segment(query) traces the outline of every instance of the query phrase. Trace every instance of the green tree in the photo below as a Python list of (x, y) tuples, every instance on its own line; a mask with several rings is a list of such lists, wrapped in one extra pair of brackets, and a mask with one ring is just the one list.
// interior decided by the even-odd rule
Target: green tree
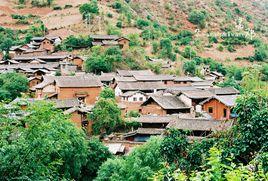
[(185, 63), (184, 61), (183, 68), (184, 72), (191, 75), (195, 75), (197, 68), (196, 62), (194, 61), (186, 61)]
[(183, 57), (191, 59), (195, 57), (196, 56), (196, 52), (193, 50), (191, 46), (186, 46), (183, 53), (182, 54)]
[(28, 81), (26, 77), (17, 73), (6, 73), (0, 75), (0, 100), (12, 100), (20, 96), (22, 92), (26, 92), (28, 89)]
[(99, 14), (99, 10), (97, 0), (91, 0), (90, 3), (86, 3), (81, 5), (79, 8), (79, 10), (83, 17), (83, 19), (86, 19), (87, 15), (92, 14)]
[(0, 180), (23, 180), (27, 178), (29, 180), (46, 180), (55, 179), (59, 180), (66, 179), (79, 179), (81, 175), (80, 170), (86, 159), (87, 149), (85, 135), (75, 127), (63, 113), (55, 110), (53, 106), (44, 102), (40, 102), (28, 107), (28, 113), (18, 117), (9, 117), (10, 113), (17, 114), (21, 111), (17, 108), (7, 110), (5, 106), (0, 107), (1, 116), (0, 114), (0, 145), (1, 149), (0, 156)]
[(137, 19), (136, 24), (137, 27), (141, 29), (145, 28), (143, 27), (148, 27), (150, 25), (149, 21), (141, 19)]
[(146, 180), (150, 177), (152, 177), (153, 173), (161, 168), (162, 168), (162, 164), (163, 160), (159, 151), (161, 140), (158, 138), (152, 138), (145, 144), (139, 147), (138, 147), (125, 158), (119, 158), (112, 160), (110, 159), (101, 166), (96, 179), (97, 181), (112, 180), (124, 180), (128, 181), (137, 180)]
[(92, 138), (88, 143), (87, 161), (85, 165), (83, 166), (81, 171), (82, 173), (81, 181), (82, 180), (86, 181), (91, 180), (93, 180), (97, 175), (98, 170), (99, 168), (107, 159), (112, 158), (112, 154), (109, 151), (107, 147), (102, 144), (99, 140)]
[(90, 120), (92, 120), (93, 124), (92, 126), (94, 135), (95, 134), (101, 134), (101, 135), (105, 134), (109, 134), (113, 131), (120, 125), (122, 124), (121, 111), (119, 107), (117, 105), (114, 99), (108, 99), (100, 98), (92, 110), (92, 112), (89, 116)]
[(201, 10), (194, 10), (190, 12), (188, 19), (191, 23), (198, 25), (202, 28), (206, 27), (205, 26), (205, 24), (207, 17), (207, 12), (203, 10), (199, 11)]
[(78, 37), (71, 35), (67, 37), (63, 42), (61, 46), (64, 49), (72, 49), (70, 50), (74, 49), (87, 48), (92, 46), (92, 39), (88, 36), (76, 36)]
[(165, 58), (170, 58), (172, 54), (172, 48), (173, 48), (171, 40), (167, 38), (163, 39), (160, 41), (161, 56)]
[(106, 99), (115, 99), (115, 94), (113, 90), (114, 89), (112, 89), (108, 87), (107, 87), (103, 89), (100, 94), (100, 97)]

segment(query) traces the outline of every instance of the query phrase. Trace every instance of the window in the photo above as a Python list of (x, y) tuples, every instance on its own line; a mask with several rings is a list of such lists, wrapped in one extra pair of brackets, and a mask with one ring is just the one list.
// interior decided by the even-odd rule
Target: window
[(135, 98), (134, 96), (133, 101), (136, 102), (137, 100), (136, 96)]
[(227, 117), (227, 109), (224, 108), (223, 111), (223, 116), (224, 118)]
[(139, 101), (143, 101), (143, 97), (141, 97), (140, 96)]
[(211, 107), (209, 107), (208, 110), (209, 113), (213, 113), (213, 108)]

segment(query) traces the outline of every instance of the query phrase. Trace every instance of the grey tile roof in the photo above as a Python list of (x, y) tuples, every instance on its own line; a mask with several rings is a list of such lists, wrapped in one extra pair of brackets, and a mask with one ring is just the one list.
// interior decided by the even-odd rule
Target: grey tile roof
[(226, 95), (239, 94), (240, 92), (236, 89), (232, 87), (224, 87), (220, 88), (212, 88), (208, 89), (209, 91), (216, 95)]
[(134, 75), (134, 78), (138, 81), (170, 81), (174, 80), (174, 76), (170, 75)]
[(61, 100), (56, 100), (52, 101), (55, 102), (55, 107), (60, 109), (65, 108), (71, 108), (77, 106), (79, 106), (79, 102), (78, 99), (65, 99)]
[(134, 77), (130, 77), (116, 76), (115, 79), (117, 82), (137, 82), (137, 81)]
[(137, 134), (141, 134), (156, 135), (160, 135), (166, 130), (164, 129), (150, 128), (138, 128), (136, 131)]
[(146, 75), (156, 75), (150, 70), (117, 70), (118, 75), (123, 76), (131, 76)]
[(207, 90), (185, 90), (187, 91), (182, 91), (181, 93), (188, 97), (192, 99), (202, 99), (212, 97), (214, 94)]
[(208, 102), (213, 99), (215, 99), (227, 106), (230, 107), (231, 107), (235, 106), (236, 102), (236, 100), (239, 95), (222, 95), (218, 96), (214, 95), (213, 97), (207, 99), (200, 103), (200, 105), (202, 105), (207, 102)]
[(181, 76), (179, 77), (175, 77), (174, 81), (181, 82), (181, 81), (192, 82), (200, 82), (204, 81), (204, 80), (198, 77), (193, 77), (185, 76)]
[(94, 76), (59, 76), (59, 78), (56, 78), (56, 85), (59, 87), (98, 87), (102, 86), (102, 84), (99, 78)]
[(162, 116), (158, 115), (143, 115), (137, 118), (131, 118), (131, 120), (134, 120), (140, 123), (168, 123), (174, 120), (178, 120), (178, 116), (172, 115), (166, 115)]
[(166, 85), (164, 83), (160, 82), (119, 82), (117, 85), (119, 88), (120, 89), (124, 91), (134, 91), (139, 90), (143, 91), (148, 90), (155, 90), (155, 89), (159, 90), (163, 89), (162, 90), (166, 88)]
[(119, 38), (119, 36), (115, 35), (90, 35), (90, 39), (91, 38), (94, 40), (115, 40)]
[(174, 120), (170, 122), (167, 126), (167, 128), (174, 128), (182, 130), (202, 131), (218, 131), (227, 129), (231, 127), (233, 123), (232, 121), (225, 121), (227, 122), (221, 121), (217, 121), (202, 119), (197, 118), (189, 119), (181, 119), (181, 118), (178, 120)]
[(141, 105), (144, 106), (151, 102), (152, 100), (154, 101), (160, 106), (164, 109), (188, 109), (189, 107), (184, 104), (177, 96), (168, 96), (159, 95), (155, 96), (152, 96), (146, 101)]

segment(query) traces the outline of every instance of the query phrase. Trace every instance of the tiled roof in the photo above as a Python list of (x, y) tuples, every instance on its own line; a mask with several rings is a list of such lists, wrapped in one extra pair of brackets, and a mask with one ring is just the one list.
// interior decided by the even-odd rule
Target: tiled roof
[(187, 91), (182, 91), (181, 93), (192, 99), (202, 99), (211, 97), (215, 94), (213, 94), (209, 91), (205, 90), (185, 90)]
[(163, 81), (174, 80), (174, 76), (170, 75), (134, 75), (134, 78), (138, 81)]
[(167, 128), (174, 128), (184, 130), (203, 131), (218, 131), (227, 129), (231, 127), (233, 122), (231, 121), (224, 122), (222, 121), (217, 121), (202, 119), (197, 118), (189, 119), (181, 119), (181, 118), (178, 120), (174, 120), (170, 122), (167, 126)]
[(226, 95), (239, 94), (240, 92), (236, 89), (232, 87), (224, 87), (220, 88), (212, 88), (208, 89), (209, 91), (216, 95)]
[(202, 105), (207, 102), (213, 99), (215, 99), (227, 106), (230, 107), (231, 107), (235, 106), (236, 100), (238, 96), (239, 95), (221, 95), (219, 96), (214, 96), (205, 100), (206, 101), (201, 102), (200, 105)]
[(166, 130), (164, 129), (150, 128), (138, 128), (136, 131), (137, 134), (141, 134), (156, 135), (160, 135)]
[(179, 77), (175, 77), (174, 81), (180, 82), (180, 81), (195, 82), (200, 82), (204, 81), (204, 80), (198, 77), (193, 77), (185, 76), (181, 76)]
[(166, 115), (162, 116), (158, 115), (143, 115), (137, 118), (131, 118), (131, 120), (134, 120), (140, 123), (168, 123), (174, 120), (178, 120), (178, 116), (170, 115)]
[(65, 99), (63, 100), (54, 100), (55, 104), (55, 107), (60, 109), (65, 108), (73, 108), (71, 107), (79, 106), (79, 102), (78, 99)]
[(56, 85), (59, 87), (97, 87), (102, 86), (102, 84), (98, 77), (90, 76), (60, 76), (60, 78), (56, 78)]
[(150, 70), (117, 70), (118, 75), (123, 76), (132, 76), (147, 75), (156, 75)]
[(140, 93), (145, 95), (146, 94), (140, 91), (128, 91), (124, 93), (120, 96), (125, 97), (129, 97), (136, 94), (136, 93)]
[(149, 102), (153, 100), (154, 101), (160, 106), (164, 109), (185, 109), (190, 108), (184, 104), (177, 96), (161, 96), (157, 95), (159, 96), (152, 96), (146, 101), (141, 105), (144, 106), (148, 104)]
[(153, 90), (157, 89), (158, 90), (165, 89), (166, 87), (166, 85), (164, 83), (160, 82), (119, 82), (117, 86), (119, 87), (119, 89), (127, 91), (144, 90)]
[(119, 38), (119, 36), (115, 35), (90, 35), (90, 38), (94, 39), (103, 40), (115, 40)]

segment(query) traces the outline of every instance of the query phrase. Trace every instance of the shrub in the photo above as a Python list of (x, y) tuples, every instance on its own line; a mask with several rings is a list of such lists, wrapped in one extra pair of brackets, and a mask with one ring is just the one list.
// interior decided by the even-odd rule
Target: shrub
[(195, 61), (186, 61), (185, 63), (184, 61), (183, 68), (183, 69), (186, 74), (195, 75), (196, 69), (197, 71), (197, 66)]
[(123, 27), (123, 25), (122, 21), (118, 21), (116, 24), (116, 27), (121, 28)]
[(196, 56), (196, 52), (189, 46), (186, 46), (183, 53), (182, 54), (183, 57), (186, 58), (190, 58), (191, 59), (195, 57)]
[(224, 48), (221, 44), (216, 48), (221, 52), (225, 49)]
[(232, 52), (237, 51), (235, 50), (233, 45), (229, 45), (228, 44), (227, 49), (229, 52)]
[(48, 6), (52, 5), (53, 0), (32, 0), (31, 2), (32, 6), (34, 6), (41, 7)]
[(149, 21), (141, 19), (138, 19), (136, 22), (136, 26), (141, 29), (145, 27), (148, 27), (149, 25)]
[(190, 22), (196, 25), (198, 25), (202, 28), (204, 28), (206, 19), (207, 19), (207, 12), (202, 10), (203, 11), (198, 10), (194, 10), (190, 12), (188, 19)]
[(192, 40), (193, 33), (190, 31), (186, 30), (182, 30), (177, 36), (178, 41), (179, 40), (178, 44), (181, 45), (189, 45), (189, 44)]
[(110, 13), (107, 13), (107, 17), (112, 18), (114, 16)]
[(214, 36), (209, 36), (208, 39), (209, 39), (209, 43), (218, 43), (218, 41), (216, 37)]
[(82, 37), (84, 36), (77, 36), (77, 37), (72, 35), (68, 37), (63, 41), (63, 47), (68, 49), (69, 48), (73, 49), (86, 48), (91, 46), (92, 45), (92, 41), (90, 37), (88, 36)]
[(62, 7), (60, 6), (55, 6), (54, 5), (53, 10), (62, 10)]
[(86, 3), (80, 6), (79, 9), (79, 10), (82, 15), (84, 20), (87, 16), (87, 15), (92, 13), (93, 14), (98, 14), (99, 12), (98, 3), (97, 5), (97, 0), (93, 0), (91, 1), (89, 2), (91, 3)]
[(108, 35), (121, 35), (121, 30), (118, 28), (114, 26), (110, 25), (108, 25), (106, 31)]
[(64, 7), (64, 9), (72, 8), (73, 6), (69, 4), (66, 4)]

